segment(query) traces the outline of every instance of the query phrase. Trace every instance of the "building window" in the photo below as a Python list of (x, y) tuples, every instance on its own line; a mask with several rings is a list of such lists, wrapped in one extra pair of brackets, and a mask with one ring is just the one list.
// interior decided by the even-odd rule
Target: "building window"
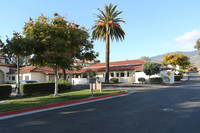
[(131, 76), (130, 75), (129, 71), (128, 73), (127, 71), (127, 77)]
[(25, 76), (25, 80), (29, 80), (29, 76)]
[(111, 77), (114, 77), (114, 73), (111, 73)]
[(9, 80), (11, 80), (11, 77), (9, 75)]
[(120, 73), (120, 77), (124, 77), (124, 73)]
[(119, 73), (116, 73), (116, 76), (119, 77)]
[(15, 80), (15, 76), (12, 76), (12, 80), (14, 81)]

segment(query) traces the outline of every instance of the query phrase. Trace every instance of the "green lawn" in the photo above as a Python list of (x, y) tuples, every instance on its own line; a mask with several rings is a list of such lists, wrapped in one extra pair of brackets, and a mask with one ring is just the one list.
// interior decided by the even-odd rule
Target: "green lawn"
[[(52, 94), (50, 95), (36, 97), (22, 98), (8, 100), (4, 100), (2, 101), (11, 102), (10, 104), (0, 104), (0, 112), (2, 112), (14, 110), (27, 108), (32, 107), (57, 103), (68, 101), (70, 101), (80, 99), (87, 98), (91, 96), (91, 93), (89, 89), (84, 89), (86, 90), (75, 90), (63, 93), (60, 93), (59, 96), (54, 97)], [(101, 92), (98, 91), (100, 90), (94, 90), (94, 96), (98, 96), (111, 94), (116, 93), (123, 92), (125, 91), (111, 90), (104, 90)]]

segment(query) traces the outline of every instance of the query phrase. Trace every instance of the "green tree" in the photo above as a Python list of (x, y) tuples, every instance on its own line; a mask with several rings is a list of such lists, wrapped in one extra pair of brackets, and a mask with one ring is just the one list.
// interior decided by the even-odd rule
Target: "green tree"
[(150, 78), (150, 76), (156, 74), (160, 72), (160, 65), (156, 63), (151, 62), (147, 62), (143, 64), (143, 72), (147, 75), (149, 76), (149, 80)]
[(83, 72), (84, 77), (90, 78), (94, 78), (97, 74), (97, 72), (93, 70), (89, 69), (87, 69), (87, 70)]
[[(15, 66), (17, 66), (17, 56), (15, 55), (7, 55), (6, 58), (6, 63), (11, 64)], [(20, 68), (22, 66), (28, 66), (29, 64), (28, 59), (31, 57), (27, 56), (19, 56), (19, 64)]]
[(3, 44), (1, 40), (1, 48), (2, 46), (1, 52), (5, 54), (7, 54), (7, 56), (16, 56), (17, 62), (16, 60), (17, 68), (17, 74), (18, 78), (17, 83), (18, 84), (17, 89), (18, 94), (20, 94), (19, 87), (19, 79), (20, 81), (19, 77), (21, 76), (19, 76), (20, 72), (19, 68), (20, 62), (20, 56), (24, 56), (28, 54), (26, 49), (27, 49), (26, 45), (25, 44), (29, 42), (22, 36), (19, 33), (15, 32), (14, 31), (13, 36), (11, 39), (7, 38), (6, 43), (6, 45)]
[(189, 58), (190, 59), (189, 57), (184, 55), (180, 53), (173, 53), (171, 54), (167, 54), (163, 56), (162, 66), (163, 65), (169, 65), (169, 64), (175, 67), (177, 66), (175, 65), (178, 65), (183, 69), (187, 68), (190, 64)]
[(197, 39), (196, 43), (194, 47), (194, 48), (198, 50), (198, 54), (200, 55), (200, 39)]
[(117, 5), (113, 6), (115, 5), (110, 4), (108, 7), (108, 5), (104, 6), (104, 11), (97, 9), (101, 12), (100, 13), (99, 15), (96, 15), (97, 19), (95, 22), (95, 24), (92, 28), (93, 32), (92, 33), (92, 37), (94, 40), (99, 39), (105, 41), (106, 41), (106, 59), (105, 57), (106, 63), (106, 69), (105, 82), (109, 83), (109, 63), (110, 45), (110, 39), (112, 40), (116, 39), (117, 41), (122, 40), (124, 39), (125, 33), (122, 28), (121, 29), (120, 22), (126, 23), (121, 19), (123, 18), (118, 18), (118, 14), (119, 15), (123, 12), (121, 11), (116, 10)]
[(30, 49), (29, 49), (32, 53), (33, 55), (29, 62), (33, 64), (33, 65), (42, 66), (48, 66), (54, 69), (55, 75), (55, 87), (54, 96), (58, 95), (58, 74), (59, 68), (65, 69), (72, 70), (75, 68), (80, 68), (80, 67), (72, 65), (74, 64), (74, 60), (78, 59), (81, 60), (92, 60), (98, 55), (91, 49), (93, 49), (93, 45), (89, 39), (89, 34), (87, 30), (83, 28), (79, 28), (79, 25), (69, 22), (63, 17), (62, 17), (56, 13), (55, 13), (53, 18), (49, 18), (42, 15), (37, 18), (38, 19), (33, 20), (30, 18), (29, 22), (25, 23), (23, 34), (25, 35), (27, 39), (32, 40), (33, 44), (29, 45)]
[(139, 59), (146, 61), (151, 61), (151, 59), (147, 56), (143, 56)]

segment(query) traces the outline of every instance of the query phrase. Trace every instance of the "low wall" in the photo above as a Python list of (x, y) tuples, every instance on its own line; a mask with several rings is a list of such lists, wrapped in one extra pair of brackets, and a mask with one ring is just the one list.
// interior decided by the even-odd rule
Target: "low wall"
[[(152, 77), (150, 78), (155, 77), (162, 77), (163, 78), (163, 82), (168, 83), (174, 83), (174, 71), (169, 70), (167, 71), (162, 71), (158, 74), (150, 76)], [(135, 83), (139, 83), (138, 78), (143, 77), (145, 78), (148, 83), (149, 79), (149, 76), (147, 75), (143, 72), (136, 72), (135, 75)], [(167, 73), (170, 73), (170, 75), (167, 75)]]
[(86, 78), (68, 78), (68, 81), (72, 83), (73, 84), (88, 84), (88, 79)]

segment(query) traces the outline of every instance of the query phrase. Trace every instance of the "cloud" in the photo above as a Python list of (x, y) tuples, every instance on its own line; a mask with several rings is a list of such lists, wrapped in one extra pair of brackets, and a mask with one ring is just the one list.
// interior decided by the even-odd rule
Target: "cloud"
[(194, 50), (194, 46), (196, 42), (196, 40), (200, 38), (200, 30), (195, 29), (189, 32), (187, 32), (182, 35), (177, 37), (171, 41), (163, 43), (162, 45), (165, 46), (169, 46), (175, 48), (179, 48), (179, 50), (185, 50), (189, 51)]
[(193, 30), (190, 32), (186, 32), (185, 34), (174, 39), (176, 42), (186, 42), (195, 40), (196, 41), (199, 37), (200, 39), (200, 30), (195, 30), (197, 29)]

